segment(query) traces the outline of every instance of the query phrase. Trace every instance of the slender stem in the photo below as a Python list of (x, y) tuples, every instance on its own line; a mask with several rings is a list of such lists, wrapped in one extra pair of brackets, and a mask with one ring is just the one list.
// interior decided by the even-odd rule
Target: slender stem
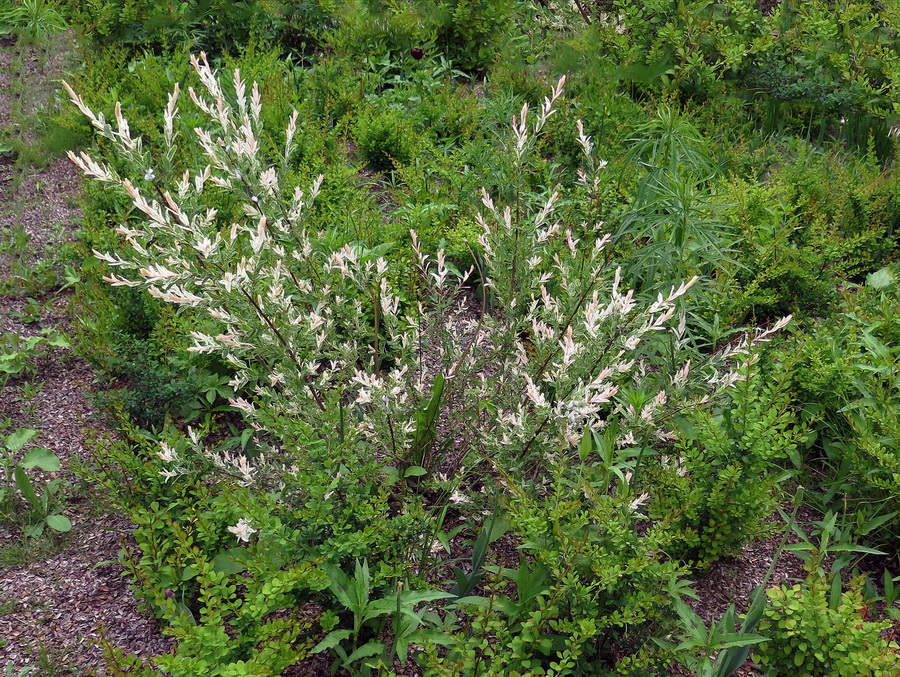
[(398, 456), (396, 439), (391, 417), (388, 413), (387, 421), (391, 439), (392, 450), (392, 454), (395, 459), (399, 458)]
[[(467, 344), (456, 363), (457, 365), (462, 364), (467, 357), (482, 331), (485, 318), (485, 302), (482, 301), (480, 310), (479, 319), (476, 329), (470, 340)], [(473, 255), (473, 259), (478, 270), (481, 279), (482, 289), (484, 289), (484, 277), (480, 265), (479, 266), (477, 260), (470, 246), (469, 250)], [(456, 369), (452, 369), (451, 374)]]
[(579, 12), (582, 16), (588, 25), (592, 25), (592, 21), (590, 15), (588, 11), (580, 0), (573, 0)]
[(509, 303), (517, 297), (517, 268), (519, 248), (519, 241), (521, 226), (521, 203), (520, 188), (521, 178), (518, 179), (516, 189), (516, 209), (513, 251), (513, 256), (511, 264), (510, 285), (509, 297), (506, 302)]
[[(572, 311), (561, 330), (560, 335), (564, 334), (573, 321), (576, 315), (581, 309), (583, 304), (586, 300), (588, 295), (593, 289), (597, 279), (592, 279), (591, 283), (587, 286)], [(540, 378), (548, 366), (550, 362), (561, 348), (557, 345), (548, 354), (536, 373), (536, 380)]]
[(380, 300), (377, 285), (373, 291), (374, 325), (374, 329), (375, 373), (376, 377), (380, 377), (381, 367), (379, 339), (380, 323)]
[[(289, 343), (253, 297), (246, 290), (240, 289), (241, 293), (253, 306), (259, 316), (276, 336), (281, 344), (287, 349), (289, 356), (294, 363), (298, 370), (298, 373), (302, 373), (302, 366), (295, 352)], [(311, 383), (306, 383), (317, 405), (322, 411), (326, 411), (325, 405), (320, 393), (317, 392)]]
[[(617, 334), (611, 336), (605, 348), (598, 352), (599, 357), (591, 366), (584, 376), (592, 378), (594, 373), (601, 361), (607, 354), (618, 335), (626, 332), (622, 331)], [(537, 438), (551, 418), (548, 414), (543, 420), (534, 434), (528, 441), (521, 452), (520, 457), (524, 457), (526, 455)], [(574, 390), (578, 386), (578, 381), (575, 382), (561, 399), (567, 398)], [(624, 325), (623, 330), (627, 330), (632, 323), (634, 316)]]

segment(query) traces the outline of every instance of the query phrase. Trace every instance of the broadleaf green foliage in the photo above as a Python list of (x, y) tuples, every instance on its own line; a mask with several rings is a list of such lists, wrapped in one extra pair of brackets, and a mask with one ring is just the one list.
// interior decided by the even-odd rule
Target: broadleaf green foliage
[(0, 514), (18, 524), (27, 537), (40, 537), (46, 526), (57, 532), (69, 532), (72, 527), (71, 521), (60, 512), (63, 506), (62, 483), (60, 479), (44, 479), (36, 481), (39, 473), (29, 473), (25, 471), (37, 469), (46, 472), (58, 472), (61, 466), (59, 457), (47, 448), (32, 447), (23, 454), (23, 450), (39, 432), (29, 428), (21, 428), (13, 431), (0, 441), (0, 505)]
[(860, 537), (871, 543), (896, 545), (896, 513), (889, 497), (896, 495), (898, 460), (892, 441), (898, 435), (897, 412), (896, 354), (900, 334), (896, 309), (897, 287), (892, 281), (893, 268), (878, 271), (868, 278), (877, 284), (854, 288), (843, 296), (842, 314), (812, 328), (805, 336), (799, 337), (783, 369), (791, 375), (798, 400), (820, 419), (819, 430), (820, 445), (810, 463), (819, 464), (823, 472), (819, 479), (824, 504), (833, 509), (848, 509)]
[[(681, 640), (677, 645), (667, 641), (655, 639), (657, 643), (676, 654), (689, 656), (692, 652), (700, 656), (696, 659), (681, 659), (699, 676), (718, 675), (719, 664), (733, 649), (743, 649), (766, 641), (766, 637), (750, 632), (737, 632), (735, 624), (735, 614), (733, 605), (729, 607), (719, 622), (712, 624), (708, 629), (704, 622), (685, 602), (678, 600), (675, 606), (685, 631)], [(711, 657), (719, 653), (719, 661), (712, 661)]]

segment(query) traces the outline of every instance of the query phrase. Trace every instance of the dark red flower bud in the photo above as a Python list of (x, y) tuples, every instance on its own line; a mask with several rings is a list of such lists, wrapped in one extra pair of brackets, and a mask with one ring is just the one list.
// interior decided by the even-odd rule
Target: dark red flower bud
[(421, 59), (425, 56), (425, 52), (420, 48), (416, 47), (417, 48), (412, 48), (410, 53), (413, 58), (417, 60)]

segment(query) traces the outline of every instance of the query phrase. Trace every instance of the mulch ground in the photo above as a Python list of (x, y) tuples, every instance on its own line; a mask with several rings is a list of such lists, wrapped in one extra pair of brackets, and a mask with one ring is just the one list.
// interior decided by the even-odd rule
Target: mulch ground
[[(62, 478), (70, 497), (64, 513), (74, 525), (71, 533), (49, 539), (24, 539), (20, 525), (5, 523), (0, 529), (0, 547), (5, 561), (0, 567), (0, 669), (40, 666), (43, 673), (78, 675), (101, 668), (103, 661), (99, 640), (103, 638), (123, 651), (149, 657), (170, 650), (171, 642), (161, 635), (154, 620), (138, 608), (118, 561), (121, 544), (129, 539), (133, 525), (95, 497), (70, 470), (74, 462), (87, 460), (85, 432), (102, 426), (89, 400), (94, 388), (94, 374), (86, 363), (74, 357), (69, 349), (57, 348), (36, 361), (36, 372), (27, 379), (41, 387), (29, 399), (20, 379), (9, 381), (0, 399), (0, 421), (6, 419), (14, 428), (29, 427), (40, 431), (34, 443), (50, 449), (60, 458), (62, 469), (56, 476)], [(0, 297), (0, 334), (8, 332), (30, 337), (52, 327), (65, 333), (69, 328), (67, 293), (44, 292), (36, 300), (42, 306), (39, 318), (26, 311), (25, 287), (12, 274), (26, 275), (41, 258), (53, 256), (53, 249), (71, 240), (78, 227), (79, 212), (75, 206), (81, 187), (81, 178), (67, 158), (51, 158), (45, 168), (19, 167), (12, 154), (0, 155), (0, 234), (8, 238), (14, 230), (28, 237), (27, 249), (0, 256), (0, 281), (7, 282), (13, 294)], [(0, 42), (0, 134), (8, 133), (28, 144), (34, 142), (33, 127), (21, 123), (44, 110), (66, 60), (69, 38), (61, 37), (42, 52), (7, 39)]]

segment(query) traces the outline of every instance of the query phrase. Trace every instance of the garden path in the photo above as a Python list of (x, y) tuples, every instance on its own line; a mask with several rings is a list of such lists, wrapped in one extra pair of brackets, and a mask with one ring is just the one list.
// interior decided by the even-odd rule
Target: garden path
[[(20, 427), (39, 430), (36, 443), (53, 451), (60, 459), (67, 501), (63, 512), (74, 525), (70, 534), (24, 539), (20, 521), (0, 521), (0, 668), (36, 666), (40, 675), (82, 675), (102, 665), (101, 637), (123, 650), (147, 657), (168, 650), (170, 642), (161, 636), (153, 620), (138, 609), (117, 558), (123, 540), (127, 540), (134, 526), (78, 479), (72, 468), (90, 461), (90, 436), (106, 433), (91, 404), (94, 376), (89, 366), (65, 348), (57, 348), (35, 360), (35, 373), (9, 382), (0, 398), (0, 424), (9, 424), (0, 437)], [(35, 121), (54, 104), (54, 92), (72, 44), (69, 36), (58, 36), (39, 47), (0, 37), (0, 151), (4, 142), (20, 153), (0, 153), (0, 335), (9, 332), (31, 337), (46, 329), (69, 330), (70, 291), (60, 291), (59, 253), (74, 237), (79, 215), (76, 205), (81, 183), (78, 173), (65, 156), (44, 156), (37, 137)], [(28, 392), (28, 385), (42, 384), (37, 392)]]

